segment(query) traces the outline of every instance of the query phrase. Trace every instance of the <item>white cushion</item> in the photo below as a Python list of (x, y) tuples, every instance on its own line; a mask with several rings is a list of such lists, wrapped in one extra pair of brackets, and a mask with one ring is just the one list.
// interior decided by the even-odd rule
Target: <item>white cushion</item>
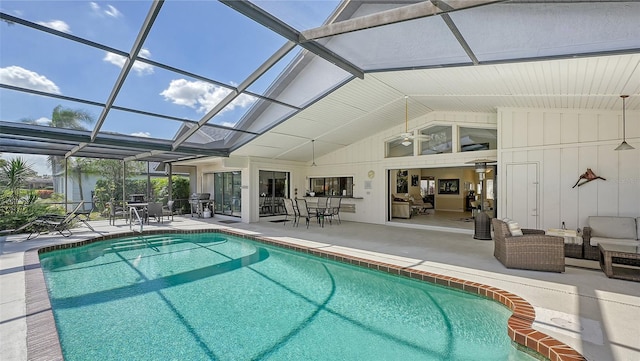
[(640, 246), (640, 242), (634, 239), (623, 239), (615, 238), (595, 237), (591, 237), (590, 242), (591, 246), (596, 246), (601, 243), (620, 245), (625, 245)]
[(513, 221), (510, 221), (506, 224), (508, 224), (508, 227), (511, 234), (511, 236), (523, 236), (523, 232), (522, 232), (521, 228), (517, 222)]
[(638, 239), (638, 231), (635, 218), (629, 217), (601, 216), (590, 216), (588, 220), (589, 225), (591, 228), (591, 237), (599, 237), (621, 239)]

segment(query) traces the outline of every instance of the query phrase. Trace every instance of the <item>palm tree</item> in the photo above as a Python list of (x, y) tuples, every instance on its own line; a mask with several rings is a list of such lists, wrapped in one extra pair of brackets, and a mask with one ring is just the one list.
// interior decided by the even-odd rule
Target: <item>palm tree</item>
[[(60, 128), (82, 130), (87, 130), (85, 125), (90, 125), (94, 123), (94, 119), (87, 111), (76, 109), (65, 108), (61, 105), (59, 105), (54, 108), (52, 115), (50, 126)], [(52, 174), (55, 174), (57, 168), (62, 165), (63, 158), (58, 156), (50, 156), (49, 160), (52, 168)], [(79, 180), (81, 184), (81, 177)]]
[(51, 126), (59, 128), (73, 129), (82, 130), (87, 130), (83, 124), (91, 125), (94, 121), (93, 117), (86, 111), (78, 109), (74, 110), (75, 109), (65, 108), (59, 105), (54, 108), (51, 122)]
[[(86, 125), (91, 125), (95, 121), (92, 115), (86, 110), (66, 108), (61, 105), (59, 105), (54, 108), (49, 126), (59, 128), (81, 130), (87, 130)], [(71, 160), (69, 167), (72, 170), (68, 173), (73, 177), (77, 179), (81, 198), (83, 193), (82, 182), (82, 172), (91, 168), (90, 161), (77, 159), (75, 161)], [(48, 160), (54, 177), (59, 169), (63, 167), (64, 157), (49, 155)], [(35, 120), (29, 119), (23, 120), (23, 122), (30, 124), (36, 124)]]
[[(54, 108), (51, 120), (48, 125), (52, 127), (69, 129), (86, 130), (85, 124), (90, 125), (94, 123), (94, 120), (91, 114), (86, 111), (79, 109), (66, 108), (61, 105), (59, 105)], [(63, 157), (58, 156), (49, 156), (49, 160), (52, 170), (52, 174), (55, 174), (57, 170), (62, 164)], [(23, 119), (22, 122), (29, 124), (41, 124), (32, 119)]]

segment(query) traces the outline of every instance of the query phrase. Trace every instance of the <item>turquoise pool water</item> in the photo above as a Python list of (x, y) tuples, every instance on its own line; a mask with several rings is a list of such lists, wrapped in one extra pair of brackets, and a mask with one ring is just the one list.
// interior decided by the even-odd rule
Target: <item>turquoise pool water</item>
[(302, 254), (223, 234), (198, 234), (141, 236), (99, 242), (76, 248), (41, 254), (41, 262), (48, 288), (65, 360), (397, 360), (534, 360), (531, 356), (516, 350), (507, 336), (506, 325), (510, 311), (498, 303), (462, 292)]

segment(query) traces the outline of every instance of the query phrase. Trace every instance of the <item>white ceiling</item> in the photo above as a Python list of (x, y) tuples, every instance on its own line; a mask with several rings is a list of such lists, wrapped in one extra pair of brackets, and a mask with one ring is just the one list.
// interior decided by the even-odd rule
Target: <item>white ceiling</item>
[(310, 162), (312, 157), (311, 139), (315, 139), (315, 157), (320, 156), (388, 129), (405, 123), (405, 95), (409, 95), (408, 106), (410, 120), (432, 112), (496, 112), (497, 107), (559, 109), (622, 110), (621, 93), (630, 95), (626, 102), (627, 111), (640, 110), (640, 54), (630, 54), (543, 61), (372, 73), (367, 73), (363, 79), (356, 78), (312, 105), (231, 154), (241, 156), (258, 156), (273, 159)]

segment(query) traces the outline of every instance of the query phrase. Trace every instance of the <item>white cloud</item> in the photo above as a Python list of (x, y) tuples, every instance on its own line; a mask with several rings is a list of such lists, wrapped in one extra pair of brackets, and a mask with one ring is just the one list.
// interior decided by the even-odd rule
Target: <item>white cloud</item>
[(59, 87), (55, 83), (44, 76), (37, 73), (18, 66), (10, 66), (5, 68), (0, 68), (0, 82), (11, 85), (56, 94), (61, 94)]
[(129, 135), (140, 137), (150, 138), (151, 136), (152, 135), (148, 132), (134, 132), (136, 133), (132, 133)]
[[(204, 113), (208, 111), (223, 100), (225, 96), (231, 92), (229, 89), (201, 81), (188, 81), (185, 79), (175, 79), (170, 82), (169, 87), (160, 93), (165, 99), (175, 104), (188, 106), (195, 109), (200, 113)], [(251, 105), (255, 101), (254, 97), (242, 94), (220, 112), (232, 110), (236, 107), (244, 108)]]
[(123, 15), (118, 9), (111, 5), (107, 5), (107, 8), (103, 10), (98, 3), (94, 2), (90, 2), (90, 6), (93, 12), (98, 15), (102, 16), (106, 15), (114, 18), (118, 18), (123, 16)]
[[(121, 68), (125, 65), (126, 58), (117, 54), (107, 52), (103, 60)], [(146, 75), (154, 73), (154, 69), (151, 65), (144, 63), (136, 61), (133, 65), (132, 70), (136, 72), (139, 75)], [(151, 54), (149, 50), (145, 49), (140, 49), (139, 56), (143, 58), (150, 58)]]
[(38, 24), (57, 30), (66, 33), (72, 33), (70, 29), (70, 26), (65, 22), (61, 20), (52, 20), (48, 22), (38, 22)]
[(122, 13), (112, 5), (108, 5), (108, 10), (106, 10), (104, 11), (106, 15), (116, 18), (121, 17), (122, 15)]
[(49, 126), (52, 122), (52, 120), (48, 118), (44, 117), (43, 117), (36, 119), (34, 122), (38, 125), (42, 125)]
[(143, 48), (143, 50), (142, 48), (138, 54), (140, 58), (150, 59), (151, 58), (151, 54), (149, 50)]

